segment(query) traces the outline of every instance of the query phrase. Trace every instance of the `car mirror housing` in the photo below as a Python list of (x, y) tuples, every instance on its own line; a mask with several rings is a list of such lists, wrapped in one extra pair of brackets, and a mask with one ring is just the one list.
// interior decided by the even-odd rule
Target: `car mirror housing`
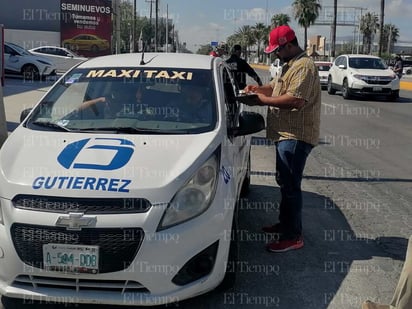
[(30, 113), (32, 110), (32, 108), (29, 108), (25, 109), (21, 112), (20, 117), (20, 122), (21, 124)]
[(264, 129), (265, 129), (265, 122), (263, 117), (261, 114), (254, 112), (243, 111), (239, 116), (239, 124), (240, 125), (235, 128), (229, 130), (229, 134), (234, 137), (247, 135), (251, 134), (256, 133)]

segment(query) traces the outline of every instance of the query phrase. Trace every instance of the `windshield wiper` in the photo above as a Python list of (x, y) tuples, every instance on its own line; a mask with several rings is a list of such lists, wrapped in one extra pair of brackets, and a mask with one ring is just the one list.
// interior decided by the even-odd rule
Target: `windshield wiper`
[(137, 133), (150, 134), (177, 134), (188, 133), (188, 131), (186, 130), (178, 130), (174, 131), (158, 129), (154, 129), (135, 127), (97, 127), (95, 128), (83, 128), (79, 130), (84, 131), (112, 131), (118, 133), (128, 133), (132, 134), (134, 133), (139, 134)]
[(32, 124), (44, 127), (52, 128), (56, 129), (60, 129), (60, 130), (68, 132), (72, 132), (73, 131), (63, 126), (56, 123), (51, 122), (37, 121), (33, 121)]

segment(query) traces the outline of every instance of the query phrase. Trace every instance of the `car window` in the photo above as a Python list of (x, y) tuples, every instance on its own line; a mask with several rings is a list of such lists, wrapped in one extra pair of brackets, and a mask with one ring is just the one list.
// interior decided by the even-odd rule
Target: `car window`
[(30, 52), (18, 45), (12, 43), (8, 43), (12, 49), (13, 49), (19, 53), (19, 54), (24, 55), (30, 56), (31, 55)]
[(225, 68), (223, 68), (223, 76), (222, 74), (223, 80), (225, 100), (226, 120), (228, 128), (233, 128), (237, 126), (240, 109), (240, 104), (236, 101), (235, 97), (235, 93), (237, 86), (235, 86), (233, 76), (231, 75), (232, 73)]
[(148, 67), (143, 70), (128, 68), (114, 68), (75, 69), (70, 72), (57, 84), (50, 91), (35, 110), (28, 124), (32, 128), (38, 128), (37, 124), (46, 122), (56, 124), (70, 130), (115, 130), (121, 128), (168, 133), (183, 134), (206, 132), (212, 130), (216, 125), (217, 114), (215, 88), (211, 70), (192, 70), (176, 68), (169, 69), (153, 68)]
[(387, 67), (384, 63), (380, 58), (372, 58), (360, 57), (358, 58), (350, 58), (349, 62), (349, 66), (353, 68), (360, 69), (386, 69)]

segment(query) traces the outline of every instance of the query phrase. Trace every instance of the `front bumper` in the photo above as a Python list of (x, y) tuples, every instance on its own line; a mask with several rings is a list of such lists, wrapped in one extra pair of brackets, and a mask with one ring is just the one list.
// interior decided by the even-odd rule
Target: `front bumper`
[[(142, 214), (112, 215), (98, 216), (96, 229), (114, 227), (119, 221), (125, 229), (138, 226), (144, 230), (145, 236), (131, 264), (123, 270), (112, 272), (93, 274), (71, 274), (37, 268), (22, 262), (12, 240), (9, 218), (15, 218), (14, 222), (28, 221), (24, 223), (36, 222), (41, 226), (46, 226), (55, 221), (59, 214), (42, 213), (33, 216), (32, 212), (5, 206), (4, 199), (2, 203), (5, 221), (5, 225), (0, 225), (0, 294), (7, 297), (51, 303), (65, 302), (74, 303), (153, 306), (180, 301), (210, 291), (220, 283), (224, 276), (230, 241), (230, 232), (234, 205), (227, 205), (222, 213), (222, 205), (213, 205), (204, 214), (187, 222), (159, 232), (154, 232), (166, 206), (153, 206), (149, 212)], [(184, 285), (175, 284), (172, 280), (188, 261), (213, 244), (218, 244), (213, 267), (209, 273), (201, 278)]]
[(369, 84), (361, 80), (354, 79), (350, 85), (349, 84), (351, 94), (358, 95), (392, 95), (394, 92), (399, 91), (400, 87), (399, 79), (395, 79), (388, 83), (384, 84)]

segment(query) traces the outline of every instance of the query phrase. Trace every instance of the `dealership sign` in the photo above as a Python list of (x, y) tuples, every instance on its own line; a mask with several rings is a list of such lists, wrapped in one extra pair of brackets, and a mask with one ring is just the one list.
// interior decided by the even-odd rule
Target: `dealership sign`
[(111, 15), (112, 13), (110, 0), (61, 0), (61, 45), (70, 49), (83, 56), (90, 57), (111, 54), (111, 44), (112, 24)]

